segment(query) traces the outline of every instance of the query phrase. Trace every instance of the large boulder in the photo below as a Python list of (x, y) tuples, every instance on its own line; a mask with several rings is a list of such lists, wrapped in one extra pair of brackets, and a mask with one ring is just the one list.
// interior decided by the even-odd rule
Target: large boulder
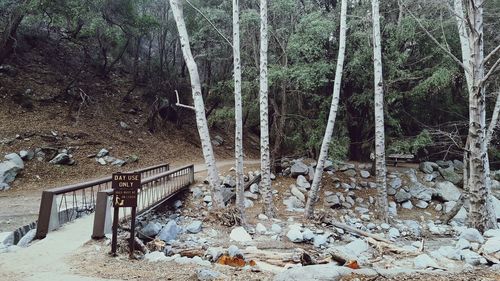
[(296, 186), (292, 186), (291, 191), (292, 195), (293, 195), (303, 202), (305, 202), (305, 196)]
[(9, 153), (11, 154), (7, 154), (4, 158), (8, 161), (12, 162), (18, 167), (21, 169), (24, 169), (24, 164), (22, 159), (18, 154), (14, 153)]
[(447, 168), (439, 168), (439, 171), (443, 178), (447, 181), (451, 182), (456, 185), (459, 185), (462, 181), (463, 183), (463, 176), (462, 176), (455, 172), (454, 168), (455, 167), (451, 166)]
[(411, 199), (411, 194), (403, 190), (399, 190), (395, 195), (394, 198), (397, 203), (401, 203), (407, 201)]
[(18, 174), (23, 168), (18, 165), (14, 162), (10, 161), (5, 161), (0, 163), (0, 183), (4, 183), (7, 184), (13, 182)]
[(73, 159), (66, 153), (61, 153), (57, 155), (56, 155), (53, 159), (49, 161), (49, 163), (59, 165), (72, 165), (75, 163)]
[(180, 233), (180, 229), (177, 224), (174, 220), (170, 220), (162, 229), (158, 235), (158, 238), (163, 241), (168, 242), (177, 239), (178, 234)]
[(421, 254), (414, 259), (414, 267), (417, 269), (425, 269), (430, 267), (431, 268), (440, 268), (434, 260), (426, 254)]
[(252, 238), (245, 229), (246, 228), (240, 227), (236, 227), (231, 231), (230, 236), (231, 241), (242, 242), (240, 243), (252, 241)]
[(460, 235), (460, 238), (464, 239), (470, 242), (476, 242), (481, 244), (484, 243), (484, 238), (478, 230), (474, 228), (467, 228), (462, 231)]
[(461, 194), (460, 190), (451, 182), (447, 181), (443, 181), (445, 182), (440, 182), (436, 183), (435, 188), (437, 194), (442, 200), (447, 201), (457, 201), (459, 198)]
[(439, 167), (436, 163), (432, 162), (421, 162), (419, 166), (420, 171), (427, 174), (432, 174), (433, 171), (438, 169)]
[(160, 223), (156, 222), (149, 222), (146, 226), (142, 228), (140, 232), (138, 233), (138, 237), (142, 239), (153, 239), (161, 231), (162, 227)]
[(303, 242), (304, 239), (303, 234), (300, 230), (299, 228), (291, 228), (287, 233), (287, 235), (286, 235), (289, 240), (294, 243), (298, 243)]
[(299, 175), (297, 178), (296, 185), (301, 188), (305, 189), (309, 189), (311, 186), (309, 182), (307, 180), (303, 175)]
[(414, 182), (410, 184), (409, 188), (409, 192), (413, 198), (414, 198), (428, 202), (431, 201), (434, 190), (425, 186), (425, 185), (415, 182)]
[(293, 177), (297, 177), (300, 175), (307, 175), (309, 171), (309, 170), (308, 166), (301, 161), (300, 160), (296, 160), (294, 164), (291, 167), (291, 176)]
[(187, 232), (195, 234), (200, 232), (202, 229), (202, 222), (203, 221), (197, 220), (189, 224), (186, 228)]

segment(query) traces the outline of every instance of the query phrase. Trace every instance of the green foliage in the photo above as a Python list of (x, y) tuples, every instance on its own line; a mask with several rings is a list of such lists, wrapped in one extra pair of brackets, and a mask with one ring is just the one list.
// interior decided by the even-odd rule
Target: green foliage
[(411, 138), (403, 139), (397, 139), (392, 142), (388, 147), (387, 152), (390, 153), (411, 154), (414, 155), (421, 149), (425, 148), (433, 143), (431, 136), (427, 130), (424, 130), (416, 136)]
[(332, 139), (329, 150), (329, 159), (340, 161), (347, 160), (349, 153), (350, 139), (346, 136), (342, 136), (344, 137), (337, 137)]

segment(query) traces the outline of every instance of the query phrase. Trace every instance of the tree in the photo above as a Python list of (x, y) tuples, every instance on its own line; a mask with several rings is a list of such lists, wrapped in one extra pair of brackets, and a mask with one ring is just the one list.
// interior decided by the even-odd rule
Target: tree
[(380, 214), (379, 212), (380, 218), (387, 222), (388, 220), (388, 207), (386, 185), (386, 173), (385, 150), (384, 108), (383, 89), (382, 63), (381, 46), (379, 3), (379, 0), (372, 0), (373, 39), (374, 69), (374, 93), (375, 128), (375, 152), (376, 180), (378, 193), (377, 198)]
[(205, 109), (201, 89), (201, 85), (197, 66), (192, 55), (187, 31), (184, 20), (182, 4), (180, 4), (178, 0), (170, 0), (170, 4), (179, 34), (179, 38), (182, 52), (190, 77), (192, 90), (192, 96), (194, 104), (194, 109), (196, 116), (196, 122), (202, 147), (203, 154), (207, 168), (212, 195), (212, 201), (215, 208), (220, 208), (225, 207), (221, 193), (221, 183), (215, 161), (215, 158), (210, 138), (207, 122), (205, 115)]
[(16, 41), (17, 31), (26, 14), (26, 9), (28, 8), (28, 4), (30, 4), (30, 0), (24, 0), (12, 7), (12, 12), (8, 16), (5, 26), (1, 34), (0, 41), (0, 64), (2, 64), (5, 59), (9, 57), (12, 52), (13, 52)]
[(245, 224), (244, 183), (243, 176), (244, 173), (243, 168), (243, 131), (242, 112), (241, 79), (240, 41), (239, 4), (239, 0), (233, 0), (233, 52), (234, 84), (235, 106), (235, 147), (236, 169), (236, 204), (240, 213), (242, 224)]
[(261, 22), (260, 29), (260, 105), (260, 133), (261, 167), (261, 188), (264, 204), (264, 213), (271, 218), (275, 216), (272, 191), (271, 186), (271, 179), (269, 138), (268, 109), (268, 68), (267, 70), (268, 36), (267, 9), (267, 0), (260, 0), (260, 18)]
[(306, 218), (312, 218), (314, 211), (314, 205), (317, 199), (321, 183), (325, 160), (327, 159), (328, 151), (330, 146), (337, 113), (339, 101), (343, 70), (344, 59), (345, 55), (346, 37), (347, 25), (346, 27), (347, 0), (342, 0), (341, 5), (340, 27), (339, 44), (339, 48), (333, 92), (329, 116), (319, 156), (317, 163), (311, 188), (308, 199), (306, 204), (305, 213)]

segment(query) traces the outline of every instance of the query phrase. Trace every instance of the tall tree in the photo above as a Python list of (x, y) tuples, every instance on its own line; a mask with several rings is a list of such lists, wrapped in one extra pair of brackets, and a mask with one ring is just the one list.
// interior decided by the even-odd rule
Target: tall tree
[(472, 83), (471, 92), (469, 92), (469, 130), (468, 134), (469, 146), (469, 181), (468, 179), (470, 206), (468, 226), (474, 227), (483, 232), (484, 231), (493, 228), (497, 228), (496, 220), (491, 199), (491, 187), (489, 165), (486, 140), (485, 95), (485, 81), (496, 66), (485, 75), (485, 69), (483, 22), (483, 9), (484, 1), (480, 0), (467, 0), (466, 4), (467, 14), (467, 21), (469, 25), (469, 33), (470, 59), (468, 69), (470, 72)]
[(239, 0), (233, 0), (233, 58), (234, 80), (235, 110), (235, 148), (236, 170), (236, 204), (241, 216), (242, 224), (246, 223), (245, 216), (244, 194), (243, 165), (243, 128), (242, 115), (241, 72), (240, 45), (240, 31), (239, 8)]
[(380, 218), (387, 222), (388, 220), (388, 207), (386, 185), (386, 173), (385, 150), (384, 110), (383, 86), (382, 65), (381, 44), (380, 27), (379, 0), (372, 0), (373, 41), (374, 67), (374, 87), (375, 135), (375, 160), (376, 170), (375, 168), (378, 194), (377, 199), (380, 210), (379, 211)]
[(261, 188), (264, 204), (264, 213), (269, 217), (274, 217), (275, 215), (271, 185), (271, 179), (269, 139), (268, 108), (268, 61), (267, 57), (268, 53), (268, 19), (267, 0), (260, 0), (260, 69), (260, 133), (261, 167)]
[(215, 208), (220, 208), (224, 207), (224, 204), (221, 192), (221, 182), (219, 177), (209, 133), (205, 112), (200, 80), (197, 66), (192, 54), (190, 46), (189, 39), (184, 19), (182, 4), (177, 0), (170, 0), (170, 4), (179, 34), (179, 39), (184, 60), (190, 76), (192, 91), (192, 96), (194, 104), (194, 109), (196, 116), (196, 122), (202, 147), (203, 154), (207, 168), (209, 181), (211, 186), (212, 200)]
[(341, 5), (340, 28), (338, 57), (337, 61), (334, 85), (332, 98), (328, 121), (320, 151), (309, 196), (306, 204), (305, 213), (306, 218), (311, 218), (314, 213), (314, 206), (318, 196), (318, 192), (320, 188), (325, 161), (328, 155), (328, 151), (330, 146), (334, 127), (338, 108), (343, 70), (344, 60), (345, 56), (346, 36), (347, 27), (346, 24), (347, 4), (347, 0), (342, 0)]
[(1, 34), (0, 41), (0, 64), (13, 52), (15, 43), (16, 42), (17, 32), (18, 29), (25, 16), (27, 7), (31, 0), (23, 0), (18, 3), (12, 8), (12, 12), (8, 16), (8, 20), (7, 18), (6, 24)]

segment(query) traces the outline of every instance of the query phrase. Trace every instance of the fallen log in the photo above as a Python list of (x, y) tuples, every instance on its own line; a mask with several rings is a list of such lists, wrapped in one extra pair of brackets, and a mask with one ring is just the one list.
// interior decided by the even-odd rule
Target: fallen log
[(464, 205), (465, 197), (462, 193), (454, 206), (450, 211), (450, 212), (443, 214), (440, 218), (443, 224), (448, 224), (451, 219), (455, 217), (462, 207)]
[[(249, 188), (250, 186), (255, 183), (259, 183), (261, 179), (261, 175), (257, 175), (259, 176), (256, 176), (251, 180), (244, 185), (244, 190), (250, 189)], [(236, 193), (232, 193), (232, 195), (225, 200), (225, 203), (231, 199), (236, 195)]]
[(368, 243), (374, 246), (382, 252), (384, 248), (388, 250), (390, 252), (398, 254), (413, 255), (418, 255), (421, 253), (417, 251), (413, 251), (406, 249), (402, 248), (392, 244), (393, 243), (388, 243), (380, 241), (376, 241), (376, 240), (370, 237), (369, 236), (366, 240)]

